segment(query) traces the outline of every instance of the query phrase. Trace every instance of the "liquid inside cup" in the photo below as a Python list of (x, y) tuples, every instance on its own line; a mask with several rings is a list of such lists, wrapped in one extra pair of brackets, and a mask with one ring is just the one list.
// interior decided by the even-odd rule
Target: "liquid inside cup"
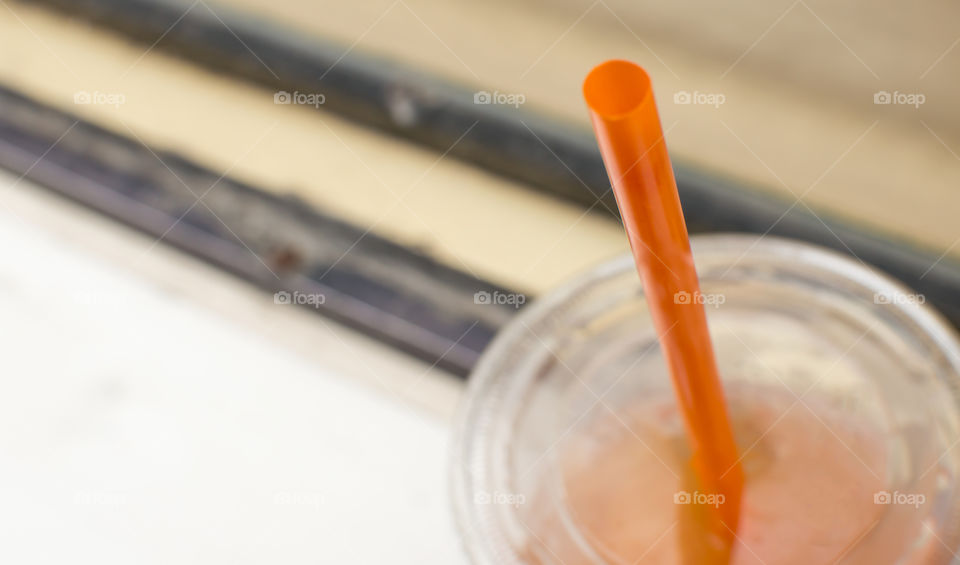
[[(704, 302), (747, 479), (732, 563), (777, 565), (789, 563), (918, 564), (949, 563), (958, 547), (958, 489), (960, 422), (955, 392), (960, 376), (960, 354), (956, 338), (930, 310), (908, 300), (909, 292), (835, 254), (780, 240), (725, 237), (694, 241), (703, 295), (689, 300)], [(680, 564), (691, 533), (687, 516), (699, 506), (725, 503), (715, 493), (701, 492), (691, 482), (684, 431), (642, 293), (628, 258), (601, 268), (529, 309), (499, 338), (478, 367), (459, 426), (453, 468), (455, 502), (464, 540), (474, 563), (633, 563)]]

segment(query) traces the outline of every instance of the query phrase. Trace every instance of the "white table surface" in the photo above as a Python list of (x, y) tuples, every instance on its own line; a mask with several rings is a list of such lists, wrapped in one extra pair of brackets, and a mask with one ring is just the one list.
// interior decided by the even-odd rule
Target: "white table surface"
[(162, 246), (149, 248), (152, 241), (26, 185), (6, 176), (0, 178), (0, 241), (5, 242), (0, 278), (0, 510), (0, 563), (182, 564), (464, 563), (450, 515), (446, 484), (448, 423), (460, 389), (454, 380), (314, 316), (273, 304), (273, 299)]

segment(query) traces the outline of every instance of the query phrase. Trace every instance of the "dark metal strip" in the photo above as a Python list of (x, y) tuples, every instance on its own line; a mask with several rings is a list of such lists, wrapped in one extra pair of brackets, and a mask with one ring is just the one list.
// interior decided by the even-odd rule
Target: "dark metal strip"
[(475, 292), (508, 293), (505, 289), (444, 266), (426, 256), (318, 212), (293, 198), (282, 198), (219, 175), (172, 153), (150, 150), (131, 139), (113, 133), (0, 87), (0, 165), (42, 186), (95, 209), (221, 267), (269, 291), (289, 293), (277, 295), (278, 300), (312, 302), (306, 306), (457, 375), (466, 376), (493, 335), (516, 311), (511, 306), (475, 303)]

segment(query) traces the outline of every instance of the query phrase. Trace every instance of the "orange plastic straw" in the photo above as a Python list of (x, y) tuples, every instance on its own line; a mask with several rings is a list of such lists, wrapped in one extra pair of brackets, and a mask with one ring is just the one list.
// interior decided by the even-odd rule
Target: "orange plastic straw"
[(594, 68), (584, 82), (583, 90), (605, 166), (613, 188), (665, 358), (670, 371), (693, 453), (693, 469), (700, 484), (709, 494), (724, 494), (725, 502), (708, 517), (710, 532), (731, 545), (738, 524), (743, 477), (707, 325), (703, 304), (698, 301), (700, 290), (675, 181), (648, 75), (642, 67), (628, 61), (610, 60)]

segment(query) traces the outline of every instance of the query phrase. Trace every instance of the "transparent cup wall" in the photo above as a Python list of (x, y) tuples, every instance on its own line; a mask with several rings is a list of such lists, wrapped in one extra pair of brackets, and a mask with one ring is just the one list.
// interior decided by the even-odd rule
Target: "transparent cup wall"
[[(958, 477), (960, 449), (952, 449), (960, 438), (957, 393), (960, 382), (960, 348), (955, 334), (920, 297), (854, 260), (811, 246), (770, 237), (712, 236), (693, 239), (694, 252), (702, 287), (700, 296), (676, 296), (677, 301), (700, 301), (705, 305), (725, 387), (769, 386), (806, 402), (818, 401), (883, 431), (886, 454), (883, 475), (887, 493), (923, 493), (923, 521), (946, 547), (957, 548)], [(569, 512), (561, 466), (573, 439), (597, 431), (600, 422), (625, 414), (639, 399), (666, 394), (671, 386), (640, 284), (630, 257), (624, 256), (599, 267), (528, 307), (503, 330), (476, 367), (457, 425), (451, 467), (455, 512), (465, 546), (475, 564), (550, 563), (603, 563), (602, 553)], [(913, 558), (906, 549), (903, 563)]]

